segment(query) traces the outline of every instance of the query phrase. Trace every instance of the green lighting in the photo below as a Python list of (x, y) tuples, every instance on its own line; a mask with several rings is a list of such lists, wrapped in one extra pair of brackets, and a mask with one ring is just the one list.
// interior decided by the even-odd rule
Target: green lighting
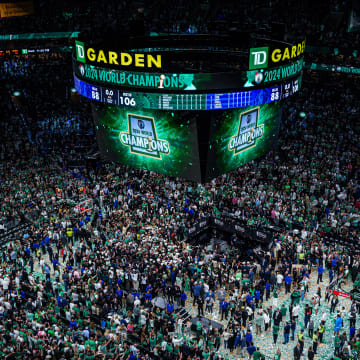
[(20, 91), (14, 91), (13, 94), (13, 96), (18, 97), (21, 95)]
[(306, 113), (304, 112), (300, 112), (299, 115), (301, 118), (305, 118), (306, 117)]
[(77, 92), (75, 88), (71, 88), (70, 92), (71, 90), (71, 93), (76, 93)]

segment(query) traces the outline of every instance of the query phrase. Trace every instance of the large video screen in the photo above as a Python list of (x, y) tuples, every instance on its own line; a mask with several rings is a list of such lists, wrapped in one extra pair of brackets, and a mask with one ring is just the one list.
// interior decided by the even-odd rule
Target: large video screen
[(237, 168), (269, 152), (276, 143), (278, 136), (281, 117), (281, 104), (278, 102), (260, 106), (224, 111), (215, 113), (211, 122), (207, 172), (207, 179), (213, 178)]
[(281, 116), (281, 102), (224, 111), (171, 111), (128, 109), (112, 105), (93, 103), (93, 110), (99, 147), (103, 157), (108, 160), (128, 165), (132, 167), (144, 169), (197, 182), (206, 182), (216, 177), (239, 167), (269, 152), (277, 141)]
[(129, 165), (136, 168), (141, 168), (164, 174), (200, 182), (201, 181), (196, 122), (196, 115), (189, 116), (189, 112), (177, 112), (152, 110), (128, 109), (106, 104), (93, 104), (93, 111), (97, 134), (98, 145), (102, 154), (107, 160)]

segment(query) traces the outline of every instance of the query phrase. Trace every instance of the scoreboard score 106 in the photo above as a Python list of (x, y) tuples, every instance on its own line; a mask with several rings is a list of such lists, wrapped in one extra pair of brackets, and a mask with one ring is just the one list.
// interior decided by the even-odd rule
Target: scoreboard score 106
[(162, 93), (162, 94), (151, 92), (125, 92), (119, 89), (104, 87), (86, 83), (74, 76), (76, 90), (82, 95), (92, 100), (109, 104), (127, 107), (137, 107), (146, 109), (169, 110), (222, 110), (240, 108), (250, 106), (255, 106), (278, 101), (286, 98), (296, 93), (301, 88), (301, 77), (269, 88), (236, 92), (210, 93), (189, 93), (185, 92), (179, 93)]

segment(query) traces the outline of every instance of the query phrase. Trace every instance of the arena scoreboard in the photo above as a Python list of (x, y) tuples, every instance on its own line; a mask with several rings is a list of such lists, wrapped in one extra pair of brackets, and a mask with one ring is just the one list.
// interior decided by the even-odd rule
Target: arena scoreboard
[(218, 93), (190, 93), (186, 92), (168, 93), (162, 93), (130, 91), (90, 84), (83, 81), (74, 76), (75, 87), (79, 94), (92, 100), (120, 106), (147, 109), (170, 110), (221, 110), (266, 104), (284, 99), (296, 93), (301, 88), (301, 76), (278, 85), (263, 89), (259, 89)]
[(167, 38), (154, 40), (150, 38), (132, 41), (133, 46), (112, 47), (108, 45), (91, 44), (84, 41), (76, 41), (73, 59), (74, 85), (79, 94), (91, 100), (99, 148), (104, 159), (198, 182), (204, 182), (234, 169), (269, 152), (277, 142), (281, 117), (281, 105), (287, 98), (296, 94), (301, 89), (305, 40), (291, 44), (261, 39), (251, 49), (246, 49), (223, 38), (206, 40), (203, 47), (204, 38), (177, 36), (172, 42)]

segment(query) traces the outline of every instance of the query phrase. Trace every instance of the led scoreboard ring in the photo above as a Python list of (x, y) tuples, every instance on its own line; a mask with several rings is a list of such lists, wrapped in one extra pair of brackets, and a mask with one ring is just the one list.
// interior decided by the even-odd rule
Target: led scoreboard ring
[(278, 85), (273, 86), (269, 88), (255, 89), (250, 88), (244, 91), (216, 93), (191, 93), (187, 92), (169, 93), (147, 92), (131, 91), (94, 85), (83, 81), (74, 76), (75, 87), (79, 94), (92, 100), (109, 104), (133, 108), (167, 110), (218, 110), (233, 109), (266, 104), (285, 99), (299, 91), (301, 84), (301, 76)]
[(107, 160), (198, 182), (206, 181), (239, 167), (269, 152), (276, 143), (279, 132), (282, 102), (299, 91), (301, 87), (305, 41), (300, 41), (292, 44), (261, 38), (252, 40), (252, 48), (244, 47), (235, 37), (219, 36), (175, 36), (130, 39), (127, 43), (106, 45), (76, 41), (73, 56), (73, 67), (75, 87), (79, 94), (91, 100), (98, 144), (102, 157)]

